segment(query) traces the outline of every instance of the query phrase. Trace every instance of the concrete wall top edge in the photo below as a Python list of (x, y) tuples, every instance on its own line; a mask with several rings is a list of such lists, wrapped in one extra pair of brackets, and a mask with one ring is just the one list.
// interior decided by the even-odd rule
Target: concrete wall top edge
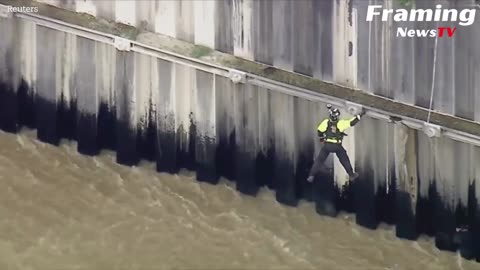
[[(66, 10), (32, 1), (26, 1), (0, 0), (0, 4), (16, 6), (35, 6), (39, 8), (36, 14), (111, 35), (119, 36), (156, 48), (174, 53), (181, 56), (198, 59), (209, 64), (222, 66), (246, 72), (255, 76), (304, 89), (336, 99), (353, 102), (378, 111), (422, 121), (426, 121), (428, 116), (428, 110), (357, 90), (316, 79), (256, 62), (250, 61), (201, 46), (175, 39), (151, 32), (144, 31), (124, 24), (111, 22), (88, 15)], [(449, 115), (431, 112), (430, 122), (454, 131), (459, 131), (476, 136), (480, 136), (480, 123)]]

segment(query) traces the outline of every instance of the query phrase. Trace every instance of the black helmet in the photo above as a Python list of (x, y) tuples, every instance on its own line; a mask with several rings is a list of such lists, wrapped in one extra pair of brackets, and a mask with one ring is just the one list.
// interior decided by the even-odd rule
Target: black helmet
[(340, 114), (340, 110), (339, 112), (338, 108), (331, 108), (329, 111), (330, 116), (330, 120), (333, 122), (337, 122), (339, 118)]

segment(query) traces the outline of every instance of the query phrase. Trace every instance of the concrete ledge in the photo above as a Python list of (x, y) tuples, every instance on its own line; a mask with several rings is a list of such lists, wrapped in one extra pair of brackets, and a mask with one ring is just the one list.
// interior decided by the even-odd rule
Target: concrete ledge
[[(411, 118), (427, 122), (428, 113), (427, 109), (398, 102), (379, 96), (373, 95), (354, 89), (322, 81), (296, 73), (286, 71), (259, 63), (250, 61), (204, 47), (185, 42), (158, 34), (145, 31), (124, 24), (112, 22), (85, 14), (81, 14), (28, 0), (22, 1), (0, 0), (0, 4), (16, 6), (33, 6), (38, 7), (38, 14), (97, 31), (126, 38), (153, 47), (170, 51), (183, 56), (194, 58), (216, 65), (220, 65), (262, 77), (309, 90), (314, 92), (373, 108), (402, 117)], [(431, 123), (453, 130), (473, 135), (480, 136), (480, 123), (449, 115), (432, 112), (430, 119)]]

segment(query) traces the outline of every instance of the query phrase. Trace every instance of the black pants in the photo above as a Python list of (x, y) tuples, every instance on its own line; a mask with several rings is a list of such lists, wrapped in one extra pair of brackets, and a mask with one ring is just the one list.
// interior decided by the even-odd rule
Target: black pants
[(329, 143), (325, 143), (318, 155), (310, 171), (309, 175), (314, 176), (323, 169), (323, 164), (330, 153), (336, 153), (337, 156), (340, 162), (345, 169), (348, 175), (352, 176), (354, 173), (348, 156), (346, 151), (341, 144)]

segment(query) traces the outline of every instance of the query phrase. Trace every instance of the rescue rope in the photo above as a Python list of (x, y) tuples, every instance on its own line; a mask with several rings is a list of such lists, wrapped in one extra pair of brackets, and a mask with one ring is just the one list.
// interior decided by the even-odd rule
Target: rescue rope
[[(391, 183), (390, 172), (390, 166), (389, 147), (389, 143), (387, 140), (386, 147), (386, 186), (386, 193), (389, 194), (389, 188)], [(389, 129), (390, 131), (390, 127), (388, 124), (386, 127), (386, 137), (388, 141), (388, 139), (390, 134)]]
[(435, 82), (436, 66), (437, 51), (438, 43), (438, 34), (435, 40), (434, 54), (432, 78), (432, 85), (430, 99), (429, 110), (427, 119), (427, 123), (430, 123), (430, 119), (432, 110), (433, 102), (433, 98), (435, 86)]

